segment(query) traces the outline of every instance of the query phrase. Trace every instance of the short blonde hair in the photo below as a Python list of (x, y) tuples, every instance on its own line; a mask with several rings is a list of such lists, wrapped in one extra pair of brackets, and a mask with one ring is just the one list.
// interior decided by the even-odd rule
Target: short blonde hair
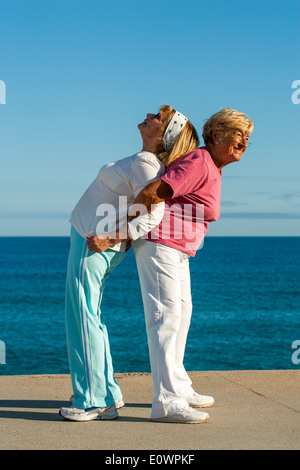
[[(158, 153), (158, 156), (162, 163), (167, 167), (176, 160), (180, 157), (189, 153), (197, 149), (200, 143), (198, 135), (196, 130), (189, 120), (188, 120), (170, 150), (164, 150)], [(158, 110), (166, 113), (167, 117), (165, 123), (163, 131), (165, 131), (170, 121), (175, 113), (175, 109), (168, 105), (164, 105)]]
[(244, 136), (249, 136), (254, 129), (254, 125), (252, 119), (248, 118), (246, 114), (233, 109), (227, 108), (222, 109), (217, 113), (210, 117), (206, 122), (203, 128), (202, 136), (204, 140), (205, 146), (213, 144), (213, 140), (212, 131), (215, 130), (223, 132), (225, 138), (227, 134), (234, 130), (238, 130), (242, 132)]

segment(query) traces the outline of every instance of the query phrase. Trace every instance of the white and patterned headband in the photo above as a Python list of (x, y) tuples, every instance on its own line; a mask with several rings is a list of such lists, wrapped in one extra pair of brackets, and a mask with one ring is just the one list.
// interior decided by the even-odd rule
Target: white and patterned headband
[(188, 118), (184, 116), (184, 115), (177, 111), (176, 111), (168, 125), (164, 134), (163, 139), (163, 144), (164, 148), (166, 151), (170, 150), (172, 146), (182, 130), (188, 120)]

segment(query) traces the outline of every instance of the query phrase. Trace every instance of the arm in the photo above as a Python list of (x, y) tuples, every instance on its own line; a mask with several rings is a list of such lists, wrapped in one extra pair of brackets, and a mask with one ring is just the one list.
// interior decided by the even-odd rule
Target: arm
[(141, 204), (145, 206), (148, 212), (152, 211), (151, 210), (151, 205), (160, 203), (168, 199), (172, 198), (173, 191), (170, 185), (159, 178), (158, 180), (152, 182), (145, 186), (145, 187), (137, 196), (133, 204)]
[[(150, 212), (153, 208), (154, 205), (164, 201), (172, 197), (173, 193), (171, 186), (160, 179), (159, 179), (152, 182), (145, 186), (143, 190), (139, 192), (133, 204), (141, 204), (145, 207), (145, 211)], [(111, 238), (107, 235), (91, 237), (87, 237), (88, 241), (87, 242), (88, 248), (92, 251), (98, 252), (102, 252), (113, 246), (125, 240), (124, 239), (117, 230), (115, 238)], [(128, 222), (138, 216), (137, 215), (128, 217)], [(129, 236), (126, 240), (130, 240)]]

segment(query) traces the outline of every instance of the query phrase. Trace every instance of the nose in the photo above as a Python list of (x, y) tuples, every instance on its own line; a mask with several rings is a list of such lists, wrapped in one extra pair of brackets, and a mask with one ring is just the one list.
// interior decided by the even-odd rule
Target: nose
[(147, 116), (147, 118), (152, 119), (154, 116), (154, 114), (148, 113)]
[(238, 146), (241, 147), (245, 148), (245, 149), (247, 148), (247, 144), (248, 144), (247, 138), (243, 137), (242, 136), (238, 142)]

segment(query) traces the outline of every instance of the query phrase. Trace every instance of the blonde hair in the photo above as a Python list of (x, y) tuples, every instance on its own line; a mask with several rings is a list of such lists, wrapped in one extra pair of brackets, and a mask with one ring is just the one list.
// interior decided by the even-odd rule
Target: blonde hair
[[(176, 160), (180, 157), (189, 153), (197, 149), (200, 143), (198, 135), (196, 130), (189, 120), (188, 120), (170, 150), (164, 150), (158, 153), (158, 156), (161, 162), (167, 167)], [(164, 124), (163, 133), (165, 131), (170, 121), (175, 113), (175, 111), (172, 107), (168, 105), (163, 105), (159, 111), (165, 112), (167, 117)]]
[(228, 133), (234, 130), (238, 130), (247, 136), (253, 131), (254, 125), (252, 119), (248, 118), (245, 113), (240, 112), (236, 110), (231, 109), (227, 107), (222, 109), (217, 113), (210, 117), (206, 122), (203, 128), (202, 136), (204, 140), (205, 146), (210, 145), (214, 143), (213, 138), (212, 131), (215, 130), (220, 131), (224, 133), (224, 140)]

